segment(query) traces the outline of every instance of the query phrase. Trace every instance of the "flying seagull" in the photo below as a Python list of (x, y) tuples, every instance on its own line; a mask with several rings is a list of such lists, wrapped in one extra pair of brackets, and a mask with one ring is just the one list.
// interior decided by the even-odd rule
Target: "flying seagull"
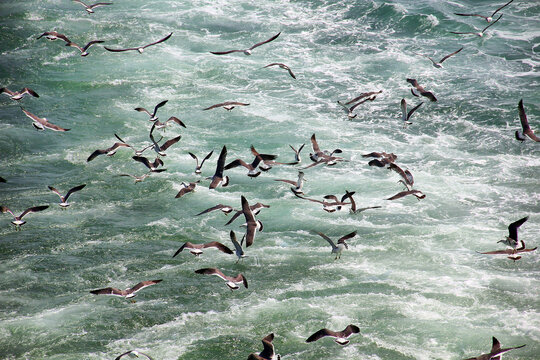
[(508, 226), (509, 235), (505, 239), (497, 241), (504, 244), (511, 248), (516, 250), (520, 250), (525, 249), (525, 243), (521, 240), (518, 239), (518, 230), (520, 226), (528, 220), (528, 216), (527, 216), (512, 223)]
[[(259, 202), (255, 203), (257, 204), (251, 205), (249, 207), (253, 215), (258, 215), (263, 208), (269, 208), (270, 206), (271, 205), (266, 205)], [(239, 216), (243, 214), (243, 210), (238, 210), (240, 211), (237, 211), (225, 225), (225, 226), (229, 225), (236, 220)]]
[(70, 42), (65, 45), (66, 46), (74, 47), (78, 49), (81, 53), (81, 56), (85, 57), (85, 56), (89, 55), (88, 50), (92, 45), (99, 43), (103, 43), (105, 41), (99, 40), (95, 40), (88, 42), (82, 49), (80, 46), (73, 42)]
[(211, 179), (212, 180), (209, 186), (209, 189), (214, 189), (220, 185), (223, 187), (227, 186), (229, 183), (229, 177), (223, 175), (223, 173), (227, 152), (226, 146), (223, 147), (217, 162), (215, 174), (207, 179)]
[(153, 136), (153, 132), (156, 126), (155, 122), (152, 127), (149, 135), (150, 139), (154, 145), (153, 148), (155, 151), (159, 156), (166, 156), (165, 151), (171, 146), (175, 144), (181, 139), (181, 135), (178, 136), (174, 138), (168, 140), (160, 146), (157, 141), (156, 142)]
[(29, 208), (24, 211), (18, 216), (15, 215), (11, 210), (4, 206), (0, 206), (0, 210), (3, 214), (4, 213), (8, 212), (15, 218), (10, 222), (15, 226), (16, 230), (20, 230), (21, 226), (25, 224), (27, 222), (21, 219), (26, 215), (26, 214), (36, 212), (42, 211), (48, 208), (50, 206), (47, 205), (43, 206), (38, 206)]
[(394, 162), (397, 158), (397, 155), (393, 154), (394, 153), (378, 152), (372, 152), (368, 154), (363, 154), (362, 157), (374, 157), (375, 159), (369, 161), (368, 164), (370, 166), (384, 167), (389, 164)]
[(435, 102), (437, 101), (437, 99), (432, 92), (426, 91), (423, 87), (419, 85), (416, 79), (412, 79), (408, 78), (405, 80), (410, 83), (413, 87), (412, 89), (411, 87), (411, 92), (414, 96), (419, 97), (420, 95), (426, 97), (430, 99), (430, 101)]
[(238, 258), (237, 263), (242, 259), (247, 256), (242, 248), (243, 240), (244, 242), (245, 237), (243, 238), (241, 243), (238, 243), (235, 232), (232, 229), (230, 232), (230, 238), (235, 248), (235, 253)]
[(86, 11), (90, 14), (95, 12), (93, 10), (93, 9), (101, 6), (111, 5), (114, 3), (106, 2), (102, 2), (96, 3), (89, 5), (86, 4), (80, 0), (71, 0), (78, 3), (84, 6)]
[(246, 248), (252, 245), (255, 237), (256, 231), (263, 231), (263, 225), (261, 221), (256, 219), (252, 211), (246, 198), (242, 195), (241, 197), (242, 211), (245, 217), (247, 230), (246, 231)]
[(149, 172), (139, 176), (137, 176), (129, 174), (120, 174), (117, 176), (124, 177), (130, 177), (134, 179), (134, 183), (138, 183), (143, 181), (153, 172)]
[(89, 291), (95, 295), (110, 295), (128, 298), (136, 297), (136, 293), (144, 288), (158, 283), (163, 280), (151, 280), (149, 281), (143, 281), (130, 288), (123, 290), (111, 287)]
[(503, 250), (490, 251), (486, 252), (478, 252), (481, 254), (487, 254), (492, 255), (503, 254), (507, 255), (508, 259), (515, 261), (514, 262), (520, 259), (521, 259), (520, 253), (529, 252), (535, 251), (538, 248), (536, 247), (528, 249), (527, 248), (519, 249), (512, 249), (508, 248)]
[(187, 153), (196, 161), (195, 175), (196, 174), (201, 174), (201, 169), (204, 164), (205, 161), (209, 159), (212, 155), (213, 153), (213, 149), (211, 152), (206, 155), (203, 159), (199, 165), (199, 161), (196, 155), (190, 152)]
[(438, 62), (434, 61), (433, 58), (430, 57), (426, 55), (420, 54), (416, 54), (422, 56), (423, 56), (430, 60), (435, 68), (443, 68), (443, 67), (442, 63), (447, 59), (452, 56), (458, 53), (462, 50), (463, 50), (463, 47), (461, 47), (461, 48), (454, 52), (450, 54), (445, 56)]
[(288, 146), (294, 151), (295, 155), (295, 160), (292, 164), (291, 162), (292, 165), (297, 164), (301, 162), (300, 152), (301, 152), (305, 145), (306, 144), (302, 144), (297, 150), (291, 145)]
[(350, 192), (346, 190), (346, 195), (345, 193), (344, 199), (347, 198), (349, 198), (351, 203), (350, 213), (352, 214), (356, 214), (362, 212), (366, 210), (371, 209), (381, 208), (381, 206), (377, 206), (358, 208), (356, 207), (356, 203), (353, 197), (353, 194), (354, 196), (355, 192)]
[[(134, 150), (136, 156), (140, 156), (148, 149), (154, 146), (154, 144), (153, 143), (147, 146), (140, 150), (136, 150), (133, 146), (130, 145), (121, 138), (115, 133), (115, 137), (122, 143), (126, 145), (125, 146), (129, 147)], [(158, 140), (161, 141), (161, 140), (162, 139)]]
[(263, 347), (263, 351), (258, 354), (254, 353), (249, 355), (248, 360), (280, 360), (281, 358), (280, 354), (275, 354), (275, 351), (273, 343), (274, 336), (273, 332), (262, 339)]
[(231, 162), (224, 167), (224, 170), (228, 170), (236, 167), (241, 166), (245, 167), (248, 171), (247, 176), (252, 177), (256, 177), (260, 175), (261, 171), (257, 170), (257, 165), (264, 160), (273, 160), (277, 158), (277, 155), (263, 154), (258, 154), (251, 163), (247, 163), (241, 159), (236, 159)]
[(148, 158), (140, 156), (133, 156), (132, 159), (139, 162), (143, 163), (150, 171), (151, 172), (162, 172), (167, 170), (165, 169), (158, 169), (159, 166), (163, 166), (164, 165), (163, 161), (159, 158), (155, 158), (154, 162), (150, 162)]
[(228, 111), (230, 111), (236, 107), (234, 106), (247, 106), (251, 104), (247, 103), (244, 103), (232, 101), (229, 101), (225, 102), (213, 105), (202, 110), (210, 110), (215, 108), (222, 107)]
[(324, 196), (324, 199), (331, 200), (333, 201), (330, 201), (320, 200), (308, 198), (302, 196), (298, 194), (294, 194), (299, 198), (313, 202), (319, 203), (319, 204), (323, 205), (323, 209), (327, 212), (333, 212), (341, 210), (342, 206), (352, 204), (349, 202), (345, 202), (343, 201), (347, 198), (347, 194), (343, 196), (340, 202), (335, 195), (328, 195)]
[(405, 99), (403, 98), (401, 101), (402, 121), (403, 119), (404, 125), (404, 126), (412, 124), (413, 123), (409, 121), (410, 118), (417, 109), (422, 105), (423, 105), (423, 102), (420, 103), (413, 108), (408, 112), (407, 111), (407, 104)]
[(274, 181), (279, 181), (294, 185), (294, 187), (291, 187), (291, 191), (292, 190), (294, 194), (300, 194), (300, 195), (304, 194), (302, 189), (304, 181), (306, 181), (304, 178), (304, 173), (300, 170), (298, 174), (298, 178), (296, 181), (284, 179), (274, 179)]
[(389, 198), (388, 198), (384, 200), (395, 200), (404, 197), (408, 195), (414, 195), (417, 199), (418, 200), (422, 199), (426, 197), (426, 195), (419, 190), (411, 189), (412, 190), (408, 190), (400, 192)]
[(317, 234), (327, 241), (331, 246), (332, 248), (332, 253), (336, 254), (335, 260), (339, 259), (341, 256), (341, 254), (344, 249), (348, 249), (348, 245), (345, 241), (356, 236), (357, 232), (355, 231), (350, 233), (339, 238), (336, 245), (329, 237), (324, 234), (320, 232), (314, 232)]
[(247, 280), (244, 275), (240, 273), (235, 277), (231, 277), (224, 274), (223, 272), (216, 268), (204, 268), (194, 271), (198, 274), (211, 275), (215, 275), (219, 277), (227, 282), (226, 285), (232, 290), (230, 291), (239, 289), (238, 284), (243, 284), (245, 288), (248, 288), (248, 284)]
[(45, 36), (47, 39), (52, 41), (57, 40), (59, 39), (64, 41), (67, 43), (71, 43), (71, 41), (63, 34), (59, 33), (55, 31), (50, 31), (52, 32), (45, 32), (40, 35), (37, 39), (39, 39)]
[(145, 48), (154, 45), (161, 43), (167, 40), (171, 37), (173, 33), (172, 32), (165, 37), (157, 41), (138, 47), (133, 48), (117, 49), (112, 49), (107, 47), (103, 47), (107, 50), (111, 52), (122, 52), (126, 51), (135, 50), (142, 54)]
[(354, 114), (353, 112), (355, 108), (367, 101), (374, 101), (376, 98), (376, 96), (371, 96), (373, 97), (365, 98), (366, 99), (360, 101), (351, 107), (349, 107), (345, 104), (338, 100), (337, 102), (347, 113), (348, 118), (351, 119), (357, 117), (357, 114)]
[(175, 198), (179, 198), (183, 196), (188, 193), (192, 192), (195, 190), (196, 186), (199, 181), (195, 181), (197, 182), (193, 182), (187, 183), (183, 182), (180, 184), (184, 187), (176, 194)]
[(61, 131), (63, 132), (71, 130), (69, 129), (65, 129), (51, 123), (45, 118), (41, 118), (37, 116), (22, 108), (21, 109), (25, 114), (28, 117), (33, 120), (33, 121), (32, 125), (38, 130), (45, 130), (45, 128), (47, 128), (54, 131)]
[(278, 66), (283, 69), (287, 70), (290, 76), (294, 79), (296, 79), (296, 77), (295, 75), (290, 68), (286, 65), (282, 63), (272, 63), (262, 67), (265, 68), (273, 66)]
[(168, 123), (172, 122), (177, 124), (185, 128), (186, 128), (186, 125), (179, 119), (177, 117), (171, 116), (169, 119), (164, 122), (160, 122), (159, 120), (156, 120), (154, 124), (157, 129), (162, 129), (168, 126)]
[(93, 152), (87, 159), (87, 162), (89, 162), (96, 158), (96, 157), (100, 155), (107, 154), (107, 156), (113, 156), (118, 150), (118, 148), (123, 147), (130, 147), (129, 145), (123, 142), (115, 142), (112, 146), (106, 149), (98, 149)]
[(139, 355), (145, 356), (148, 360), (153, 360), (149, 355), (137, 350), (130, 350), (116, 357), (115, 360), (119, 360), (124, 356), (128, 355), (130, 358), (135, 357), (139, 358)]
[(524, 345), (526, 344), (520, 346), (508, 348), (501, 348), (500, 342), (494, 337), (492, 339), (492, 346), (491, 351), (487, 354), (479, 355), (481, 356), (465, 359), (468, 360), (500, 360), (502, 356), (500, 355), (511, 350), (521, 348), (527, 345)]
[(65, 196), (60, 193), (57, 189), (51, 186), (48, 186), (49, 189), (60, 197), (61, 201), (61, 203), (59, 203), (59, 206), (65, 209), (66, 208), (70, 206), (71, 205), (67, 202), (70, 195), (75, 192), (82, 190), (86, 185), (87, 184), (83, 184), (72, 188), (67, 192)]
[(143, 112), (147, 113), (150, 117), (149, 121), (155, 121), (159, 118), (156, 115), (158, 109), (163, 106), (168, 102), (168, 100), (164, 100), (156, 105), (154, 108), (153, 113), (150, 113), (147, 109), (140, 107), (133, 109), (139, 112)]
[(487, 26), (480, 32), (456, 32), (452, 31), (449, 33), (458, 34), (470, 34), (475, 35), (479, 37), (483, 37), (485, 31), (490, 27), (500, 20), (502, 18), (503, 14), (501, 14), (498, 18)]
[(514, 1), (512, 0), (510, 0), (510, 1), (497, 9), (490, 15), (492, 16), (485, 16), (477, 14), (470, 14), (458, 13), (454, 13), (455, 15), (462, 16), (473, 16), (480, 17), (484, 19), (489, 23), (491, 22), (495, 14), (508, 5)]
[(522, 128), (522, 133), (518, 130), (516, 130), (515, 135), (516, 139), (523, 142), (526, 138), (525, 135), (526, 135), (531, 139), (536, 142), (540, 142), (540, 138), (537, 137), (531, 129), (529, 125), (528, 121), (524, 108), (523, 104), (523, 100), (521, 99), (518, 104), (519, 115)]
[(9, 96), (12, 100), (16, 100), (17, 101), (21, 99), (22, 99), (25, 94), (28, 94), (34, 97), (39, 98), (39, 96), (36, 92), (31, 89), (27, 87), (25, 87), (19, 91), (11, 91), (5, 87), (0, 89), (0, 94), (5, 94)]
[(219, 55), (223, 55), (236, 52), (242, 52), (246, 55), (251, 55), (253, 49), (257, 47), (272, 41), (276, 39), (280, 34), (282, 32), (279, 32), (279, 33), (268, 39), (264, 41), (258, 43), (247, 49), (239, 50), (232, 50), (220, 52), (211, 52), (212, 54)]
[(189, 249), (191, 254), (196, 255), (194, 256), (199, 256), (203, 253), (202, 249), (211, 248), (215, 248), (227, 254), (233, 254), (233, 251), (222, 243), (215, 241), (202, 244), (194, 244), (190, 242), (186, 242), (177, 250), (173, 256), (174, 259), (177, 255), (185, 249)]
[(408, 170), (404, 170), (400, 167), (394, 163), (390, 163), (388, 167), (388, 169), (392, 170), (399, 174), (402, 178), (402, 180), (400, 180), (406, 187), (409, 191), (411, 189), (414, 183), (414, 179), (412, 173)]
[(222, 204), (218, 204), (201, 212), (195, 215), (197, 216), (214, 211), (215, 210), (220, 210), (226, 215), (232, 212), (234, 209), (230, 206)]
[(382, 90), (378, 90), (380, 91), (366, 92), (362, 93), (358, 96), (351, 100), (343, 104), (345, 105), (349, 105), (355, 103), (363, 98), (367, 97), (371, 97), (375, 95), (375, 96), (383, 92)]
[(336, 343), (343, 346), (348, 344), (350, 341), (347, 339), (353, 334), (359, 333), (360, 331), (358, 327), (350, 323), (343, 331), (339, 331), (337, 332), (324, 328), (316, 332), (309, 337), (305, 342), (313, 342), (327, 336), (333, 337)]

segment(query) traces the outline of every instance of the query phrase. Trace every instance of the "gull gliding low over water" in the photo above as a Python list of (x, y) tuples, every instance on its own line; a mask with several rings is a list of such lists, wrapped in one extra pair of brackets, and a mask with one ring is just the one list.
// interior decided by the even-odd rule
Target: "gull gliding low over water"
[(231, 291), (239, 289), (238, 284), (243, 284), (245, 288), (248, 288), (248, 284), (247, 280), (244, 275), (240, 273), (236, 277), (226, 276), (223, 272), (216, 268), (203, 268), (195, 271), (195, 273), (199, 274), (210, 275), (214, 275), (219, 277), (224, 280)]
[(262, 339), (263, 347), (263, 351), (258, 354), (254, 353), (250, 354), (247, 360), (280, 360), (281, 358), (280, 354), (275, 354), (275, 351), (273, 343), (274, 336), (273, 332)]
[(295, 75), (290, 68), (286, 65), (282, 63), (272, 63), (262, 67), (265, 68), (273, 66), (278, 66), (283, 69), (287, 70), (290, 76), (294, 79), (296, 79), (296, 77)]
[(483, 37), (485, 31), (490, 27), (500, 20), (502, 18), (503, 14), (501, 14), (498, 18), (487, 26), (480, 32), (456, 32), (452, 31), (449, 33), (455, 34), (469, 35), (468, 34), (479, 36), (477, 37)]
[(437, 62), (430, 57), (426, 55), (422, 54), (416, 54), (425, 57), (431, 61), (432, 65), (436, 68), (443, 68), (443, 67), (442, 63), (449, 58), (454, 55), (458, 53), (462, 50), (463, 50), (463, 47), (461, 47), (461, 48), (454, 52), (450, 54), (445, 56), (438, 62)]
[(90, 14), (94, 13), (93, 9), (97, 8), (98, 7), (109, 5), (111, 5), (114, 3), (106, 2), (102, 2), (96, 3), (89, 5), (85, 4), (83, 1), (79, 0), (71, 0), (78, 3), (84, 6), (85, 10)]
[(409, 120), (410, 118), (413, 114), (419, 107), (423, 105), (423, 102), (422, 102), (418, 104), (408, 112), (407, 111), (407, 104), (405, 99), (403, 98), (400, 103), (402, 114), (402, 120), (404, 124), (404, 126), (413, 124)]
[(191, 152), (188, 152), (188, 153), (196, 162), (195, 174), (201, 174), (202, 170), (201, 170), (204, 163), (207, 160), (212, 156), (213, 152), (213, 149), (211, 152), (207, 154), (199, 164), (199, 161), (197, 156)]
[(33, 121), (32, 125), (38, 130), (45, 130), (46, 128), (54, 131), (58, 131), (65, 132), (70, 130), (71, 129), (66, 129), (51, 123), (45, 118), (41, 118), (37, 116), (22, 108), (21, 109), (25, 114), (28, 117), (33, 120)]
[(121, 290), (116, 288), (110, 287), (100, 289), (92, 290), (89, 292), (95, 295), (109, 295), (122, 297), (129, 298), (135, 297), (137, 292), (149, 286), (154, 285), (162, 281), (163, 280), (151, 280), (149, 281), (144, 281), (140, 282), (134, 286), (125, 290)]
[(237, 106), (247, 106), (251, 105), (248, 103), (244, 103), (233, 101), (228, 101), (223, 103), (215, 104), (213, 105), (203, 109), (204, 110), (210, 110), (215, 108), (222, 107), (228, 111), (230, 111), (236, 107)]
[(256, 48), (257, 47), (270, 42), (274, 40), (279, 36), (281, 32), (280, 32), (268, 39), (258, 43), (254, 45), (247, 49), (237, 50), (233, 50), (218, 52), (209, 52), (216, 55), (223, 55), (232, 53), (237, 52), (242, 52), (246, 55), (250, 55), (252, 54), (252, 50)]
[(196, 255), (194, 256), (199, 256), (203, 253), (202, 249), (215, 248), (224, 253), (229, 254), (233, 254), (232, 250), (220, 242), (214, 241), (202, 244), (194, 244), (188, 241), (186, 242), (177, 250), (173, 256), (174, 259), (177, 255), (185, 249), (189, 249), (191, 254)]
[(0, 210), (3, 214), (4, 213), (8, 212), (15, 218), (10, 222), (15, 226), (16, 230), (20, 230), (21, 226), (25, 224), (27, 222), (21, 219), (27, 214), (42, 211), (48, 208), (48, 204), (43, 206), (38, 206), (29, 208), (24, 211), (18, 216), (17, 216), (8, 208), (4, 206), (0, 206)]
[(511, 350), (518, 349), (526, 346), (525, 344), (520, 346), (513, 347), (507, 348), (501, 348), (500, 342), (494, 337), (492, 339), (492, 347), (490, 352), (489, 353), (480, 355), (481, 356), (465, 359), (468, 360), (501, 360), (502, 356), (501, 354), (502, 354)]
[(25, 94), (27, 94), (37, 98), (39, 98), (39, 96), (36, 92), (31, 89), (27, 87), (25, 87), (19, 91), (11, 91), (5, 87), (0, 89), (0, 94), (5, 94), (9, 96), (12, 100), (16, 100), (17, 101), (22, 99)]
[(521, 240), (518, 239), (518, 228), (522, 225), (527, 221), (529, 217), (527, 216), (512, 223), (508, 226), (509, 235), (504, 239), (497, 242), (502, 243), (513, 249), (518, 250), (525, 249), (525, 243)]
[(150, 121), (155, 121), (159, 118), (156, 115), (159, 108), (165, 105), (168, 101), (169, 100), (166, 100), (162, 101), (155, 106), (153, 111), (151, 114), (147, 109), (140, 107), (133, 109), (139, 112), (144, 112), (150, 116), (149, 122)]
[(119, 360), (124, 356), (128, 355), (131, 358), (135, 357), (139, 358), (139, 355), (145, 356), (148, 360), (153, 360), (152, 357), (151, 357), (147, 354), (137, 350), (130, 350), (116, 357), (115, 360)]
[(74, 47), (78, 49), (81, 53), (81, 56), (85, 57), (85, 56), (89, 55), (88, 50), (92, 45), (99, 43), (103, 43), (105, 41), (101, 40), (95, 40), (88, 42), (84, 47), (80, 47), (80, 46), (73, 42), (70, 42), (65, 45), (67, 46)]
[(343, 250), (348, 249), (348, 245), (346, 242), (346, 240), (350, 239), (356, 236), (358, 231), (354, 231), (350, 233), (339, 238), (336, 245), (329, 237), (324, 234), (320, 232), (314, 232), (317, 234), (327, 241), (331, 246), (332, 247), (332, 251), (331, 252), (336, 255), (335, 260), (339, 259)]
[(167, 40), (171, 37), (173, 33), (172, 32), (169, 34), (161, 39), (156, 41), (139, 47), (130, 48), (116, 49), (112, 49), (107, 47), (103, 47), (107, 50), (111, 52), (122, 52), (129, 51), (133, 50), (138, 51), (141, 55), (147, 47), (155, 45), (163, 42)]
[(477, 14), (472, 14), (458, 13), (454, 13), (455, 15), (462, 16), (469, 16), (480, 17), (484, 19), (489, 23), (491, 22), (496, 13), (514, 1), (515, 0), (510, 0), (510, 1), (498, 8), (489, 16), (485, 16)]
[(60, 207), (65, 208), (69, 207), (70, 205), (67, 201), (71, 194), (78, 191), (82, 190), (86, 185), (87, 184), (83, 184), (72, 188), (67, 192), (65, 196), (60, 193), (57, 189), (51, 186), (48, 186), (49, 189), (60, 197), (61, 201), (59, 204)]
[(209, 186), (209, 189), (214, 189), (220, 185), (225, 188), (229, 183), (229, 177), (223, 175), (224, 167), (226, 159), (227, 151), (226, 146), (223, 146), (222, 150), (218, 159), (215, 172), (213, 176), (206, 178), (212, 180)]
[(313, 342), (325, 337), (330, 336), (328, 337), (333, 337), (335, 342), (340, 345), (343, 346), (347, 345), (350, 341), (347, 339), (353, 334), (360, 333), (360, 329), (356, 326), (350, 323), (343, 331), (338, 331), (338, 332), (330, 330), (325, 328), (321, 329), (310, 336), (305, 342)]

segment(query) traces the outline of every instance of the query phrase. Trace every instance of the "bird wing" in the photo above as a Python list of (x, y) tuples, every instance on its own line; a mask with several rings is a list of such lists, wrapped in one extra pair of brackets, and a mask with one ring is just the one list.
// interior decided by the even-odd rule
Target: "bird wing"
[(341, 237), (342, 238), (338, 239), (338, 243), (340, 243), (344, 242), (344, 241), (354, 237), (357, 235), (357, 231), (354, 231), (350, 233)]
[(9, 95), (9, 96), (13, 96), (15, 93), (4, 87), (2, 88), (0, 88), (0, 94), (3, 93), (5, 93)]
[(518, 239), (518, 229), (522, 224), (528, 220), (528, 216), (525, 217), (512, 223), (508, 226), (509, 233), (509, 237), (512, 239), (517, 241)]
[(279, 36), (281, 32), (280, 32), (268, 39), (258, 43), (249, 48), (249, 50), (253, 50), (253, 49), (266, 43), (270, 42), (274, 40)]
[(170, 121), (171, 121), (185, 128), (186, 128), (186, 125), (179, 119), (177, 117), (171, 116), (165, 123), (169, 122)]
[(64, 201), (67, 201), (70, 195), (75, 192), (82, 190), (86, 185), (87, 184), (83, 184), (72, 188), (67, 192), (65, 196)]
[(447, 59), (452, 56), (458, 53), (462, 50), (463, 50), (463, 47), (460, 48), (460, 49), (454, 52), (443, 57), (440, 61), (440, 63), (442, 63)]
[(64, 198), (62, 194), (55, 188), (51, 186), (48, 186), (48, 187), (51, 191), (55, 193), (63, 200), (64, 200)]
[(165, 37), (161, 39), (151, 43), (143, 46), (142, 48), (145, 48), (154, 45), (158, 44), (167, 40), (171, 37), (173, 33), (172, 32), (166, 36)]
[(122, 52), (134, 50), (138, 50), (138, 48), (130, 48), (118, 49), (114, 49), (104, 46), (104, 47), (107, 51), (114, 52)]
[(195, 271), (195, 273), (207, 275), (215, 275), (221, 278), (226, 281), (228, 281), (228, 280), (225, 274), (218, 269), (216, 268), (203, 268)]
[(263, 351), (258, 355), (264, 359), (273, 359), (274, 355), (274, 346), (272, 343), (273, 338), (273, 334), (272, 333), (272, 337), (269, 341), (267, 338), (269, 337), (265, 337), (262, 341), (263, 345)]
[(163, 151), (167, 150), (168, 148), (176, 143), (181, 139), (181, 135), (180, 135), (176, 137), (167, 141), (162, 145), (160, 146), (160, 150)]
[(423, 105), (423, 102), (420, 103), (410, 110), (407, 114), (407, 120), (411, 117), (414, 112), (421, 106)]
[(540, 138), (539, 138), (534, 134), (529, 125), (528, 121), (524, 108), (523, 103), (523, 102), (522, 98), (518, 104), (519, 115), (521, 124), (523, 129), (523, 133), (530, 137), (533, 141), (540, 142)]
[(327, 241), (331, 246), (333, 250), (334, 249), (337, 248), (337, 247), (333, 241), (327, 236), (324, 234), (320, 232), (314, 232), (317, 234)]
[(96, 158), (97, 156), (102, 155), (107, 153), (107, 151), (106, 150), (102, 150), (98, 149), (99, 150), (95, 150), (87, 159), (87, 162), (89, 162)]
[(340, 101), (338, 99), (337, 103), (347, 112), (348, 112), (352, 111), (344, 104)]
[(201, 162), (201, 163), (200, 167), (202, 167), (205, 161), (209, 159), (212, 155), (213, 154), (213, 150), (205, 156)]
[(500, 7), (493, 12), (491, 16), (492, 17), (498, 12), (502, 9), (514, 1), (512, 0), (510, 0), (510, 1)]
[(221, 209), (228, 206), (221, 204), (217, 204), (219, 205), (214, 206), (203, 211), (195, 215), (198, 216), (215, 210)]
[(291, 184), (292, 185), (293, 185), (297, 186), (297, 182), (295, 181), (283, 179), (274, 179), (274, 181), (279, 181)]
[(239, 217), (243, 212), (241, 211), (237, 211), (225, 225), (225, 226), (229, 225)]
[(81, 49), (84, 51), (86, 51), (88, 48), (94, 44), (98, 43), (102, 43), (105, 41), (99, 40), (94, 40), (89, 42)]
[[(435, 102), (437, 101), (437, 99), (432, 92), (426, 91), (420, 91), (420, 95), (424, 96), (430, 99), (430, 101)], [(418, 104), (417, 108), (419, 106)]]
[(152, 280), (148, 281), (144, 281), (140, 282), (133, 287), (127, 290), (130, 293), (135, 293), (140, 290), (144, 288), (158, 283), (162, 281), (163, 280)]
[(152, 169), (152, 166), (150, 162), (146, 157), (138, 156), (133, 156), (132, 158), (136, 161), (143, 163), (144, 165), (150, 169)]
[(126, 296), (127, 292), (126, 291), (111, 287), (99, 289), (93, 290), (89, 292), (95, 295), (107, 295), (122, 296)]
[(240, 165), (246, 167), (244, 168), (251, 169), (252, 167), (252, 166), (241, 159), (235, 159), (235, 160), (231, 162), (224, 167), (224, 170), (227, 170), (240, 166)]
[(201, 247), (205, 248), (214, 247), (223, 252), (227, 254), (233, 254), (233, 252), (230, 248), (225, 245), (221, 243), (216, 241), (211, 241), (213, 242), (206, 243)]
[(38, 206), (29, 208), (22, 212), (20, 216), (18, 217), (20, 218), (24, 217), (26, 214), (36, 212), (42, 211), (48, 208), (50, 206), (46, 205), (44, 206)]
[(362, 104), (368, 101), (374, 101), (376, 98), (376, 96), (371, 96), (373, 97), (369, 97), (363, 100), (358, 102), (357, 104), (353, 105), (350, 109), (350, 111), (352, 111), (357, 107)]
[(311, 139), (312, 146), (315, 153), (317, 153), (321, 152), (321, 151), (318, 144), (316, 140), (315, 134), (312, 134)]
[(243, 52), (243, 50), (231, 50), (227, 51), (217, 52), (211, 52), (213, 51), (209, 52), (216, 55), (223, 55), (236, 52)]
[(306, 341), (307, 342), (313, 342), (318, 340), (324, 337), (329, 336), (334, 336), (336, 335), (335, 332), (325, 328), (319, 330), (310, 336)]
[[(31, 89), (27, 87), (24, 88), (19, 92), (23, 93), (27, 93), (34, 97), (39, 98), (39, 96), (36, 92)], [(0, 93), (2, 92), (0, 88)]]
[(169, 101), (167, 100), (165, 100), (159, 103), (155, 106), (153, 115), (155, 115), (158, 109), (163, 106)]
[(458, 13), (454, 13), (455, 15), (462, 16), (473, 16), (480, 17), (486, 19), (486, 16), (485, 16), (478, 14), (470, 14)]

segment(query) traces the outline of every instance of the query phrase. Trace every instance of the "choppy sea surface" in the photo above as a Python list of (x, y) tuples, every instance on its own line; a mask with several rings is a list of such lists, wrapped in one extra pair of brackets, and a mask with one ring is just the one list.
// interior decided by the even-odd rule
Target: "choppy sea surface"
[[(0, 98), (0, 175), (8, 181), (0, 184), (0, 204), (18, 213), (31, 206), (50, 205), (46, 211), (27, 215), (22, 231), (14, 231), (9, 214), (0, 214), (0, 359), (110, 359), (135, 348), (157, 359), (242, 359), (262, 350), (261, 338), (273, 332), (275, 348), (284, 360), (357, 359), (463, 359), (489, 352), (493, 335), (506, 347), (527, 345), (504, 356), (508, 359), (540, 359), (540, 257), (537, 250), (514, 262), (501, 255), (484, 255), (477, 253), (500, 249), (509, 223), (530, 216), (518, 232), (529, 248), (540, 245), (540, 145), (532, 141), (518, 142), (513, 133), (520, 128), (517, 105), (522, 98), (532, 129), (540, 135), (540, 2), (516, 0), (500, 12), (505, 15), (481, 37), (449, 34), (487, 26), (481, 18), (455, 16), (453, 12), (491, 13), (505, 1), (379, 1), (205, 0), (165, 1), (117, 0), (88, 14), (75, 1), (0, 1), (0, 86), (16, 91), (28, 85), (41, 97), (25, 97), (19, 104), (3, 94)], [(183, 136), (162, 158), (168, 170), (137, 184), (120, 174), (143, 175), (146, 167), (132, 160), (133, 151), (122, 147), (114, 156), (85, 161), (94, 150), (113, 146), (115, 133), (138, 148), (149, 143), (150, 121), (134, 107), (152, 108), (163, 99), (169, 102), (157, 111), (161, 121), (175, 115), (187, 125), (185, 129), (175, 125), (155, 131), (166, 139)], [(228, 233), (232, 228), (241, 238), (243, 217), (227, 227), (228, 218), (218, 211), (199, 216), (194, 215), (220, 202), (240, 209), (240, 197), (271, 205), (257, 216), (265, 225), (239, 264), (234, 257), (209, 248), (198, 258), (186, 252), (171, 256), (186, 240), (195, 243), (219, 241), (232, 248)], [(353, 190), (358, 206), (381, 206), (352, 216), (347, 209), (326, 214), (321, 205), (296, 198), (287, 185), (273, 179), (295, 179), (299, 169), (310, 164), (311, 135), (315, 133), (322, 150), (340, 148), (345, 162), (305, 169), (305, 196), (316, 199)], [(252, 143), (259, 152), (279, 155), (276, 161), (289, 162), (295, 157), (288, 144), (296, 148), (305, 143), (301, 165), (279, 165), (251, 180), (243, 168), (229, 169), (230, 186), (209, 191), (207, 176), (212, 176), (221, 147), (227, 145), (227, 161), (252, 158), (249, 148)], [(419, 201), (411, 196), (392, 201), (384, 200), (403, 189), (396, 172), (368, 166), (363, 154), (375, 151), (394, 152), (397, 164), (413, 173), (416, 187), (427, 196)], [(344, 348), (327, 339), (307, 344), (304, 339), (322, 327), (339, 330), (352, 323), (361, 329)], [(90, 290), (112, 286), (123, 289), (152, 278), (164, 281), (140, 292), (133, 300), (89, 294)], [(194, 270), (214, 266), (231, 275), (245, 274), (250, 287), (231, 292), (219, 278), (194, 274)], [(42, 32), (55, 30), (81, 45), (96, 39), (106, 41), (90, 48), (87, 58), (61, 41), (36, 40)], [(357, 118), (349, 119), (336, 101), (383, 89), (375, 100), (356, 107)], [(335, 260), (328, 243), (314, 231), (335, 239), (356, 230), (340, 260)], [(36, 131), (19, 106), (71, 131)], [(208, 52), (246, 48), (279, 32), (281, 36), (246, 56), (241, 53), (219, 56)], [(438, 102), (413, 97), (405, 78), (413, 78), (438, 97)], [(53, 186), (63, 192), (82, 183), (87, 187), (71, 196), (67, 211), (57, 205), (59, 198), (46, 187)], [(400, 104), (403, 97), (412, 106), (424, 101), (407, 127), (402, 126)], [(138, 52), (112, 53), (103, 49), (139, 46), (172, 34), (168, 41)], [(197, 177), (189, 151), (201, 157), (213, 150), (214, 154)], [(202, 111), (205, 107), (225, 101), (247, 102), (250, 106)], [(175, 200), (182, 183), (201, 179), (195, 191)], [(420, 53), (439, 59), (464, 46), (438, 70)], [(287, 64), (298, 77), (294, 81), (283, 68), (262, 68), (273, 61)]]

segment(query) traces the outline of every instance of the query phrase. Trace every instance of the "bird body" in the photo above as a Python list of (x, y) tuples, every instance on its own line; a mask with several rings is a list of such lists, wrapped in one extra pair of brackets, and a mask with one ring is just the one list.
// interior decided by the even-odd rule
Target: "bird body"
[(511, 350), (517, 349), (525, 346), (527, 345), (523, 345), (515, 347), (507, 348), (501, 348), (500, 342), (494, 337), (492, 339), (492, 347), (490, 353), (486, 354), (483, 354), (477, 357), (465, 359), (468, 360), (500, 360), (502, 356), (500, 355)]

